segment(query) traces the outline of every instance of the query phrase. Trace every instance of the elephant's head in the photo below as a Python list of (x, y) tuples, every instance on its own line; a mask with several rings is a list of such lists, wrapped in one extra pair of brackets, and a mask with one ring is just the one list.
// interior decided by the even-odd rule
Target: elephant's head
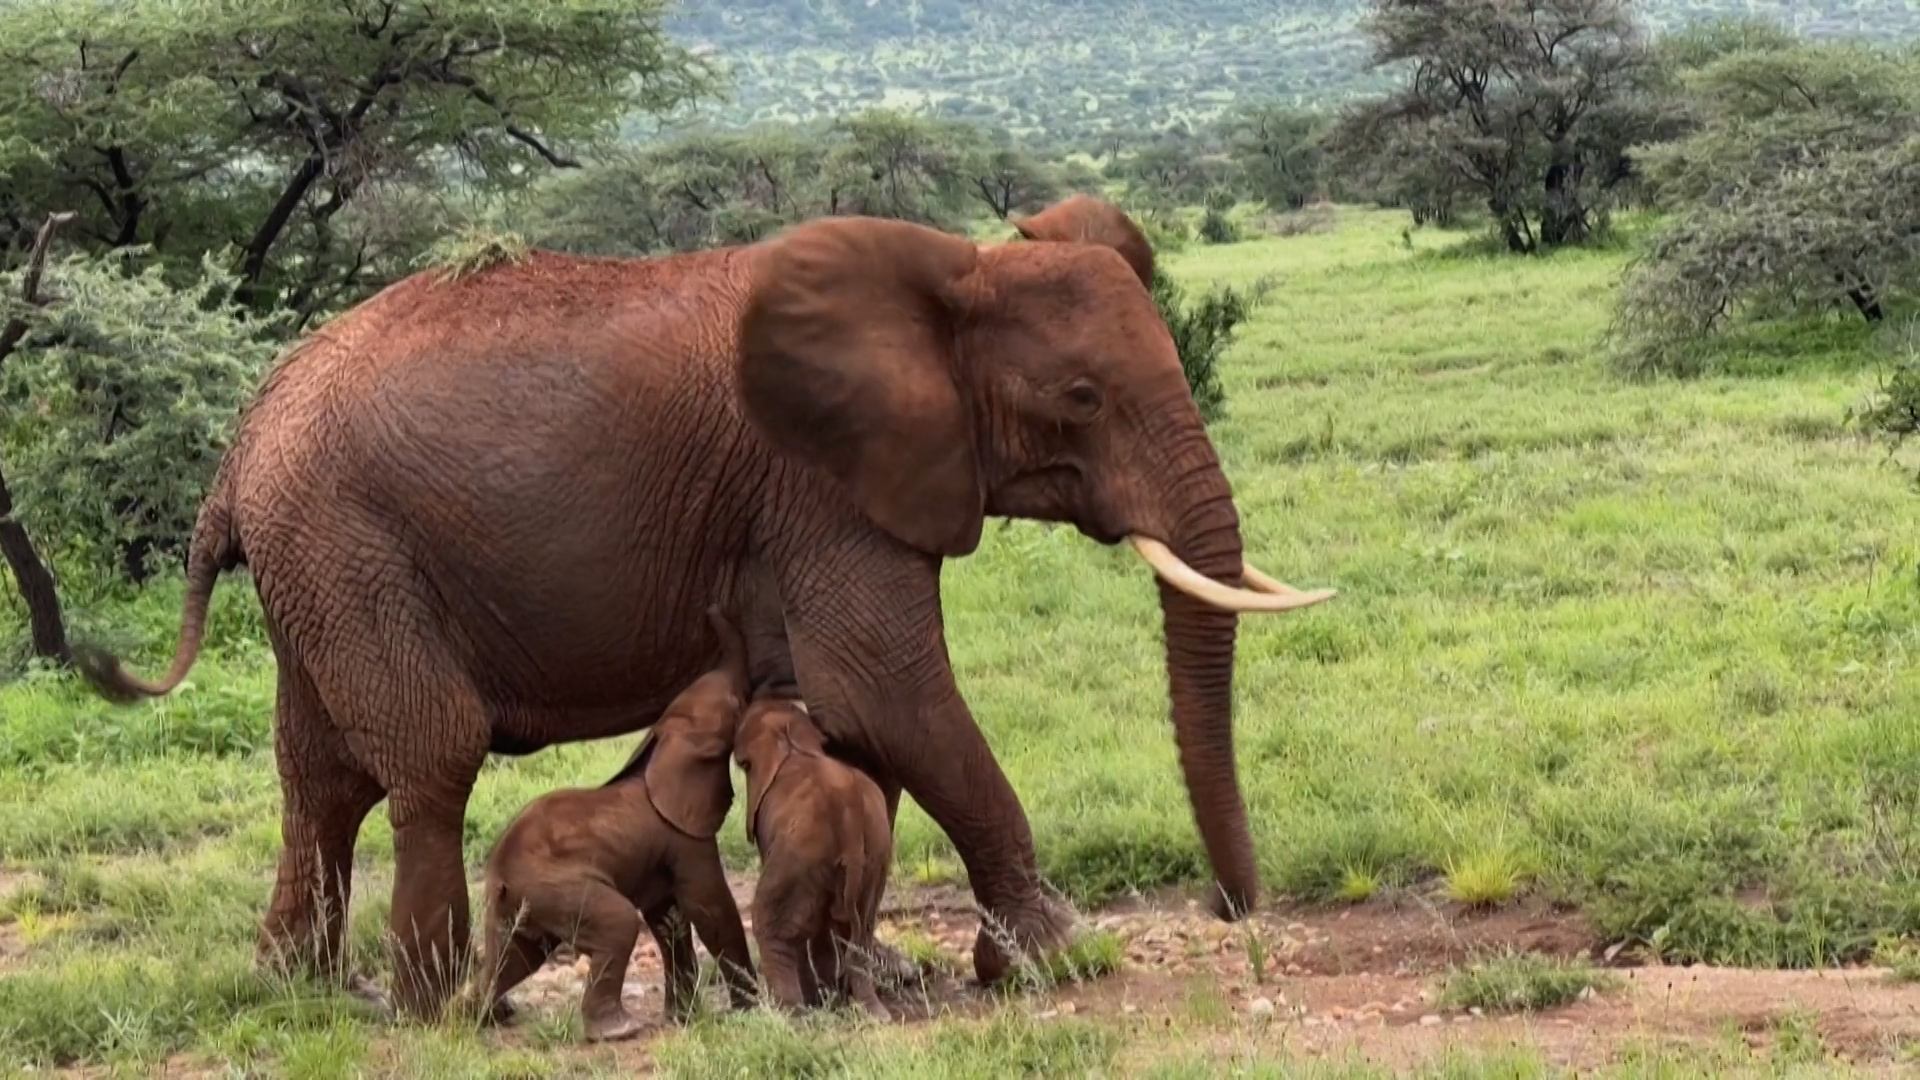
[(740, 389), (748, 415), (777, 448), (832, 475), (875, 525), (915, 549), (942, 556), (967, 555), (977, 546), (987, 514), (1067, 522), (1102, 544), (1130, 541), (1159, 574), (1172, 713), (1186, 785), (1220, 889), (1215, 910), (1229, 917), (1249, 909), (1257, 896), (1256, 865), (1233, 759), (1231, 692), (1237, 611), (1287, 611), (1325, 600), (1331, 592), (1300, 593), (1245, 565), (1237, 510), (1181, 368), (1173, 341), (1149, 294), (1154, 258), (1142, 232), (1119, 209), (1078, 196), (1018, 224), (1024, 240), (985, 246), (914, 224), (861, 218), (828, 219), (794, 228), (756, 249), (751, 298), (741, 323)]
[(644, 777), (649, 801), (658, 815), (677, 831), (699, 839), (710, 839), (717, 833), (731, 807), (733, 795), (728, 763), (749, 689), (746, 646), (738, 627), (716, 608), (708, 608), (707, 617), (720, 642), (721, 662), (675, 697), (636, 752), (606, 785)]

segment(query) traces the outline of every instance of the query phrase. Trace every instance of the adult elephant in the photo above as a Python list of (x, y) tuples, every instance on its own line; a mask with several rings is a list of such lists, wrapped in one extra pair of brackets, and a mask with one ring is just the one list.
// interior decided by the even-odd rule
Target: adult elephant
[[(181, 640), (170, 672), (150, 684), (98, 652), (82, 658), (94, 686), (117, 701), (169, 692), (194, 662), (216, 576), (243, 562), (252, 569), (279, 669), (274, 744), (282, 784), (284, 844), (261, 947), (338, 973), (354, 843), (364, 816), (385, 797), (396, 840), (392, 924), (397, 996), (415, 1014), (436, 1013), (460, 977), (468, 926), (461, 832), (468, 795), (485, 757), (644, 729), (717, 655), (702, 613), (714, 601), (748, 611), (761, 573), (777, 592), (755, 640), (779, 643), (822, 730), (924, 808), (956, 844), (978, 901), (1028, 950), (1058, 947), (1068, 926), (1043, 895), (1026, 815), (957, 691), (942, 630), (942, 560), (974, 551), (988, 514), (1068, 522), (1105, 545), (1131, 538), (1160, 572), (1172, 714), (1185, 780), (1228, 918), (1254, 904), (1257, 872), (1232, 756), (1231, 689), (1237, 610), (1282, 611), (1323, 600), (1244, 570), (1238, 513), (1150, 294), (1151, 249), (1122, 212), (1078, 197), (1024, 222), (1025, 242), (983, 246), (915, 224), (846, 217), (802, 225), (754, 246), (643, 261), (538, 254), (461, 277), (421, 274), (396, 284), (319, 330), (272, 371), (244, 418), (193, 530)], [(983, 933), (974, 960), (985, 981), (1004, 974), (1009, 958)]]

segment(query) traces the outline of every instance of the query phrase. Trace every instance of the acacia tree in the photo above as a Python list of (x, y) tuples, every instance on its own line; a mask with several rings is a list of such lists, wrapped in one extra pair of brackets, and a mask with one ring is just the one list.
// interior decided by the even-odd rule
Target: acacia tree
[(1857, 44), (1773, 44), (1724, 54), (1683, 76), (1697, 128), (1683, 140), (1646, 153), (1647, 169), (1670, 219), (1629, 274), (1619, 300), (1624, 362), (1630, 369), (1686, 369), (1698, 361), (1696, 345), (1741, 313), (1765, 316), (1842, 305), (1870, 322), (1884, 318), (1883, 296), (1914, 281), (1920, 270), (1920, 77), (1912, 56)]
[[(665, 111), (707, 92), (713, 83), (705, 68), (667, 40), (660, 26), (666, 0), (339, 0), (321, 5), (304, 0), (24, 0), (0, 9), (0, 171), (0, 242), (19, 250), (29, 224), (50, 207), (73, 207), (82, 214), (74, 232), (95, 250), (143, 245), (191, 275), (204, 253), (232, 245), (240, 281), (236, 301), (259, 312), (285, 306), (307, 313), (353, 301), (407, 266), (392, 224), (418, 218), (430, 194), (455, 178), (483, 189), (517, 185), (543, 169), (574, 167), (581, 149), (612, 135), (623, 115)], [(353, 216), (347, 211), (371, 195), (408, 207)]]
[(964, 215), (967, 133), (960, 127), (892, 109), (876, 108), (841, 119), (834, 126), (835, 145), (827, 165), (826, 213), (871, 215), (937, 226), (956, 225)]
[(1346, 113), (1335, 138), (1347, 150), (1386, 156), (1439, 178), (1438, 186), (1471, 190), (1483, 198), (1508, 250), (1523, 253), (1587, 240), (1611, 194), (1633, 175), (1629, 147), (1659, 138), (1676, 119), (1656, 90), (1659, 69), (1626, 0), (1376, 0), (1363, 25), (1374, 42), (1373, 65), (1406, 71), (1400, 89)]
[(1054, 170), (1025, 149), (1009, 146), (976, 148), (968, 157), (964, 172), (969, 195), (986, 207), (998, 219), (1004, 221), (1016, 213), (1042, 210), (1059, 196), (1061, 186)]
[(1276, 105), (1249, 106), (1229, 116), (1223, 125), (1229, 155), (1238, 172), (1239, 184), (1249, 195), (1275, 209), (1297, 209), (1319, 194), (1323, 185), (1324, 153), (1319, 141), (1327, 125), (1322, 115)]
[(1203, 203), (1211, 192), (1229, 185), (1233, 166), (1217, 145), (1179, 126), (1147, 136), (1135, 143), (1131, 153), (1110, 160), (1104, 170), (1108, 178), (1126, 182), (1125, 200), (1131, 207), (1154, 218), (1183, 206)]

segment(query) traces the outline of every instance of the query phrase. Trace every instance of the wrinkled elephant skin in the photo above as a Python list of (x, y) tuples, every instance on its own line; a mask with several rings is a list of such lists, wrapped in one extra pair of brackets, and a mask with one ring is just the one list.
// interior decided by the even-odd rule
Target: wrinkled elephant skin
[[(465, 805), (484, 757), (642, 730), (715, 658), (702, 613), (713, 602), (738, 611), (758, 566), (777, 591), (782, 626), (746, 625), (749, 641), (780, 641), (814, 719), (832, 745), (881, 780), (893, 807), (902, 788), (952, 837), (978, 900), (1026, 948), (1058, 948), (1067, 922), (1043, 894), (1026, 815), (956, 688), (942, 628), (941, 562), (973, 551), (987, 515), (1070, 522), (1099, 543), (1157, 544), (1172, 718), (1186, 786), (1229, 918), (1255, 900), (1256, 867), (1232, 755), (1231, 688), (1237, 611), (1281, 611), (1321, 600), (1243, 572), (1240, 525), (1230, 491), (1147, 287), (1152, 256), (1138, 229), (1112, 206), (1079, 196), (1019, 224), (1024, 238), (986, 246), (908, 223), (844, 217), (802, 225), (754, 246), (632, 262), (537, 253), (453, 279), (428, 271), (395, 284), (312, 335), (277, 366), (244, 418), (194, 528), (180, 647), (165, 677), (144, 683), (99, 651), (83, 651), (82, 671), (118, 701), (169, 691), (193, 664), (217, 575), (244, 561), (256, 580), (279, 669), (274, 737), (283, 793), (283, 849), (261, 947), (337, 976), (352, 854), (362, 819), (384, 797), (394, 830), (397, 873), (391, 910), (398, 1002), (416, 1015), (436, 1012), (458, 981), (469, 929), (461, 850)], [(1008, 959), (983, 941), (975, 968), (997, 979)]]

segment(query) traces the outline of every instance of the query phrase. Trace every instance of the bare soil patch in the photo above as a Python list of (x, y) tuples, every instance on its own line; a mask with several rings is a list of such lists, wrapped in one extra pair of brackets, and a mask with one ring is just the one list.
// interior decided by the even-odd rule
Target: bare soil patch
[[(1153, 1031), (1179, 1028), (1182, 1047), (1231, 1054), (1350, 1056), (1398, 1069), (1433, 1060), (1452, 1049), (1532, 1048), (1556, 1065), (1582, 1070), (1602, 1066), (1635, 1049), (1743, 1047), (1758, 1056), (1770, 1051), (1790, 1026), (1815, 1033), (1828, 1054), (1873, 1073), (1900, 1074), (1920, 1043), (1920, 986), (1896, 983), (1881, 969), (1782, 971), (1643, 965), (1598, 941), (1576, 913), (1524, 904), (1482, 915), (1417, 900), (1376, 901), (1344, 909), (1277, 908), (1232, 925), (1220, 923), (1184, 895), (1166, 894), (1082, 914), (1083, 927), (1116, 933), (1125, 944), (1125, 967), (1115, 975), (1028, 995), (1022, 1005), (1042, 1020), (1075, 1015), (1133, 1030), (1135, 1048), (1166, 1050)], [(898, 889), (882, 913), (885, 940), (934, 942), (949, 969), (928, 971), (920, 985), (887, 995), (902, 1023), (983, 1013), (1004, 999), (973, 984), (969, 959), (978, 922), (969, 894), (951, 886)], [(1440, 1010), (1437, 1003), (1440, 980), (1449, 967), (1503, 949), (1609, 962), (1622, 986), (1555, 1010), (1513, 1016)], [(570, 963), (557, 963), (528, 981), (518, 1000), (536, 1010), (565, 1009), (578, 1000), (582, 974)], [(650, 941), (642, 941), (627, 980), (628, 1007), (662, 1031), (659, 967)], [(638, 1066), (646, 1058), (644, 1037), (619, 1053)], [(751, 883), (734, 883), (745, 916)]]

